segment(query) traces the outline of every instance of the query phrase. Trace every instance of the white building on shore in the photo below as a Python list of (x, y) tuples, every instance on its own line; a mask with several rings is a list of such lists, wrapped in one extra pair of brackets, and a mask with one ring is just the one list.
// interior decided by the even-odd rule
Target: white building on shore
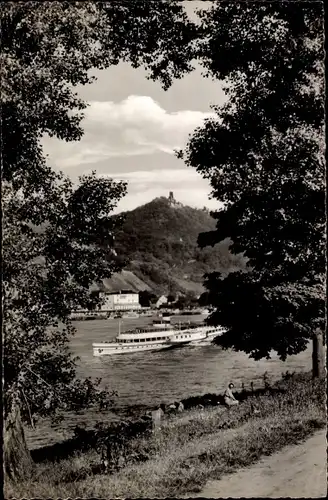
[(139, 293), (128, 290), (123, 290), (115, 292), (101, 291), (100, 290), (99, 295), (104, 301), (100, 308), (100, 311), (131, 311), (140, 310), (141, 306), (139, 302)]

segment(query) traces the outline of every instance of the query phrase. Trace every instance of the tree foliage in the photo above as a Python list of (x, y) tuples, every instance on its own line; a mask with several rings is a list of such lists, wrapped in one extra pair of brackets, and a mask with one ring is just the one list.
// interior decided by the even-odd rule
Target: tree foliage
[[(8, 2), (1, 7), (1, 110), (3, 205), (3, 292), (5, 377), (4, 388), (7, 429), (6, 452), (7, 465), (16, 460), (11, 472), (17, 472), (24, 446), (19, 419), (30, 424), (38, 416), (54, 415), (60, 409), (78, 409), (94, 403), (105, 403), (106, 397), (91, 380), (79, 381), (75, 375), (75, 360), (68, 351), (69, 336), (74, 332), (68, 316), (73, 308), (91, 306), (96, 299), (89, 293), (90, 283), (108, 277), (121, 267), (111, 250), (115, 232), (122, 220), (109, 217), (111, 212), (127, 189), (124, 183), (101, 179), (94, 174), (83, 177), (77, 186), (62, 174), (54, 173), (47, 164), (40, 142), (44, 133), (68, 141), (80, 139), (83, 133), (81, 122), (86, 105), (73, 88), (77, 85), (92, 83), (91, 69), (103, 69), (124, 60), (136, 67), (145, 65), (150, 78), (159, 79), (166, 89), (175, 78), (192, 69), (185, 55), (190, 52), (194, 29), (178, 2), (139, 2)], [(22, 445), (15, 455), (13, 448), (18, 442)]]
[[(44, 132), (67, 141), (78, 140), (83, 132), (80, 124), (86, 104), (73, 89), (78, 84), (90, 84), (95, 80), (90, 71), (95, 68), (100, 69), (126, 61), (136, 67), (143, 65), (147, 68), (149, 78), (158, 79), (166, 89), (176, 78), (191, 70), (190, 57), (195, 30), (194, 25), (189, 22), (182, 6), (177, 2), (160, 1), (156, 2), (65, 2), (9, 2), (1, 7), (1, 18), (2, 118), (4, 138), (4, 177), (9, 180), (14, 180), (18, 170), (28, 176), (28, 171), (22, 165), (23, 160), (30, 163), (30, 168), (37, 176), (34, 151), (29, 154), (27, 149), (22, 158), (22, 149), (10, 150), (8, 142), (35, 145)], [(30, 182), (36, 182), (36, 176)]]
[(173, 307), (175, 307), (181, 310), (190, 309), (197, 307), (199, 304), (196, 295), (192, 292), (187, 292), (183, 295), (180, 295), (176, 301), (173, 305)]
[[(75, 408), (87, 401), (91, 402), (96, 393), (89, 381), (81, 382), (75, 380), (75, 361), (69, 353), (67, 346), (70, 336), (74, 331), (70, 323), (70, 312), (80, 306), (87, 308), (96, 300), (90, 293), (89, 287), (97, 279), (106, 278), (119, 269), (114, 259), (108, 259), (108, 249), (99, 243), (103, 242), (102, 231), (109, 241), (116, 229), (110, 214), (112, 208), (125, 192), (125, 184), (99, 180), (93, 175), (81, 179), (81, 184), (75, 190), (70, 181), (58, 175), (57, 180), (43, 195), (39, 191), (37, 201), (34, 192), (23, 197), (14, 192), (10, 183), (5, 183), (3, 189), (3, 274), (5, 401), (6, 414), (10, 411), (14, 400), (21, 400), (25, 403), (22, 415), (27, 422), (37, 415), (43, 416), (57, 412), (61, 408)], [(46, 222), (46, 227), (38, 230), (27, 221), (34, 203), (34, 213)]]
[(232, 243), (230, 248), (233, 253), (243, 252), (248, 261), (248, 273), (236, 272), (224, 277), (218, 273), (208, 275), (206, 283), (211, 305), (216, 306), (209, 322), (227, 327), (227, 333), (216, 340), (224, 346), (246, 351), (256, 358), (269, 357), (272, 349), (282, 358), (305, 349), (309, 338), (317, 328), (324, 329), (325, 209), (323, 131), (324, 119), (323, 86), (323, 5), (318, 2), (295, 2), (231, 3), (219, 2), (200, 14), (202, 36), (198, 48), (198, 56), (207, 76), (224, 81), (228, 98), (226, 105), (213, 107), (217, 117), (206, 121), (205, 126), (195, 130), (183, 155), (189, 166), (193, 167), (210, 181), (213, 196), (226, 204), (224, 210), (214, 214), (217, 222), (215, 231), (199, 235), (200, 246), (213, 245), (230, 236)]
[(157, 298), (157, 296), (153, 293), (147, 290), (142, 290), (144, 291), (139, 292), (139, 302), (142, 307), (150, 307), (156, 302)]

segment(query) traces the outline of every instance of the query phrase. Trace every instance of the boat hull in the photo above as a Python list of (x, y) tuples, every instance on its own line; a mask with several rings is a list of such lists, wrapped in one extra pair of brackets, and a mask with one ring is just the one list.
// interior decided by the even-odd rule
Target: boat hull
[(93, 355), (97, 357), (107, 355), (127, 354), (132, 353), (147, 351), (154, 351), (166, 349), (170, 348), (170, 344), (164, 343), (152, 343), (144, 345), (130, 345), (126, 344), (117, 346), (117, 343), (110, 344), (102, 343), (97, 344), (93, 343)]
[(204, 338), (198, 339), (200, 340), (195, 340), (190, 343), (190, 345), (196, 345), (200, 346), (203, 345), (207, 345), (211, 344), (216, 337), (221, 335), (223, 333), (219, 331), (214, 334), (211, 334)]

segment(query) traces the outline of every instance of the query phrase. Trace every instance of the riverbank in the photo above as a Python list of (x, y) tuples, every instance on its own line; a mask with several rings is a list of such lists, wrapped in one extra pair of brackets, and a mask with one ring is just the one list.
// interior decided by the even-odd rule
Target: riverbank
[(37, 464), (34, 476), (28, 481), (16, 484), (6, 483), (5, 498), (22, 497), (54, 498), (59, 497), (109, 498), (126, 497), (134, 498), (147, 497), (179, 497), (200, 492), (208, 480), (218, 479), (225, 475), (257, 462), (261, 457), (269, 455), (289, 444), (299, 443), (326, 424), (325, 398), (325, 381), (312, 382), (310, 374), (300, 374), (291, 378), (282, 380), (263, 391), (247, 397), (238, 406), (228, 410), (220, 406), (210, 406), (204, 409), (192, 408), (179, 415), (165, 418), (160, 431), (155, 434), (144, 432), (134, 436), (122, 447), (116, 449), (115, 466), (111, 473), (104, 473), (98, 452), (94, 449), (54, 463), (45, 462)]
[[(39, 420), (36, 430), (27, 427), (25, 431), (29, 449), (44, 447), (72, 437), (76, 426), (84, 426), (88, 428), (101, 420), (108, 422), (129, 418), (137, 411), (163, 403), (167, 404), (188, 397), (208, 393), (222, 393), (231, 380), (240, 391), (243, 383), (248, 389), (253, 382), (254, 388), (263, 385), (263, 374), (267, 372), (271, 383), (280, 379), (282, 371), (303, 372), (311, 371), (311, 346), (297, 355), (289, 356), (286, 362), (281, 361), (275, 353), (271, 353), (271, 359), (254, 360), (249, 358), (246, 353), (223, 349), (219, 346), (212, 345), (203, 347), (191, 346), (178, 349), (110, 356), (94, 357), (92, 351), (92, 341), (109, 341), (117, 335), (118, 327), (118, 320), (77, 322), (77, 334), (71, 338), (70, 349), (73, 356), (80, 358), (77, 362), (77, 376), (83, 378), (102, 379), (101, 388), (116, 392), (118, 396), (113, 398), (113, 406), (110, 412), (99, 412), (92, 409), (75, 414), (68, 412), (63, 414), (65, 426), (60, 423), (53, 423), (46, 419)], [(122, 330), (140, 328), (150, 323), (148, 318), (142, 319), (127, 319), (122, 322)], [(182, 317), (177, 317), (173, 320), (184, 321)]]

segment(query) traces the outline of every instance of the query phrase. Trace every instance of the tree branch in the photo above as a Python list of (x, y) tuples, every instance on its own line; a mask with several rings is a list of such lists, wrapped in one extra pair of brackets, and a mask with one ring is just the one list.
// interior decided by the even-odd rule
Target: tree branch
[(27, 400), (27, 398), (23, 390), (23, 389), (21, 390), (26, 404), (26, 406), (28, 410), (31, 426), (34, 430), (35, 428), (35, 427), (31, 412), (29, 404)]
[(52, 389), (53, 389), (51, 385), (45, 381), (42, 377), (30, 369), (31, 368), (26, 367), (27, 370), (29, 371), (42, 381), (48, 386)]

